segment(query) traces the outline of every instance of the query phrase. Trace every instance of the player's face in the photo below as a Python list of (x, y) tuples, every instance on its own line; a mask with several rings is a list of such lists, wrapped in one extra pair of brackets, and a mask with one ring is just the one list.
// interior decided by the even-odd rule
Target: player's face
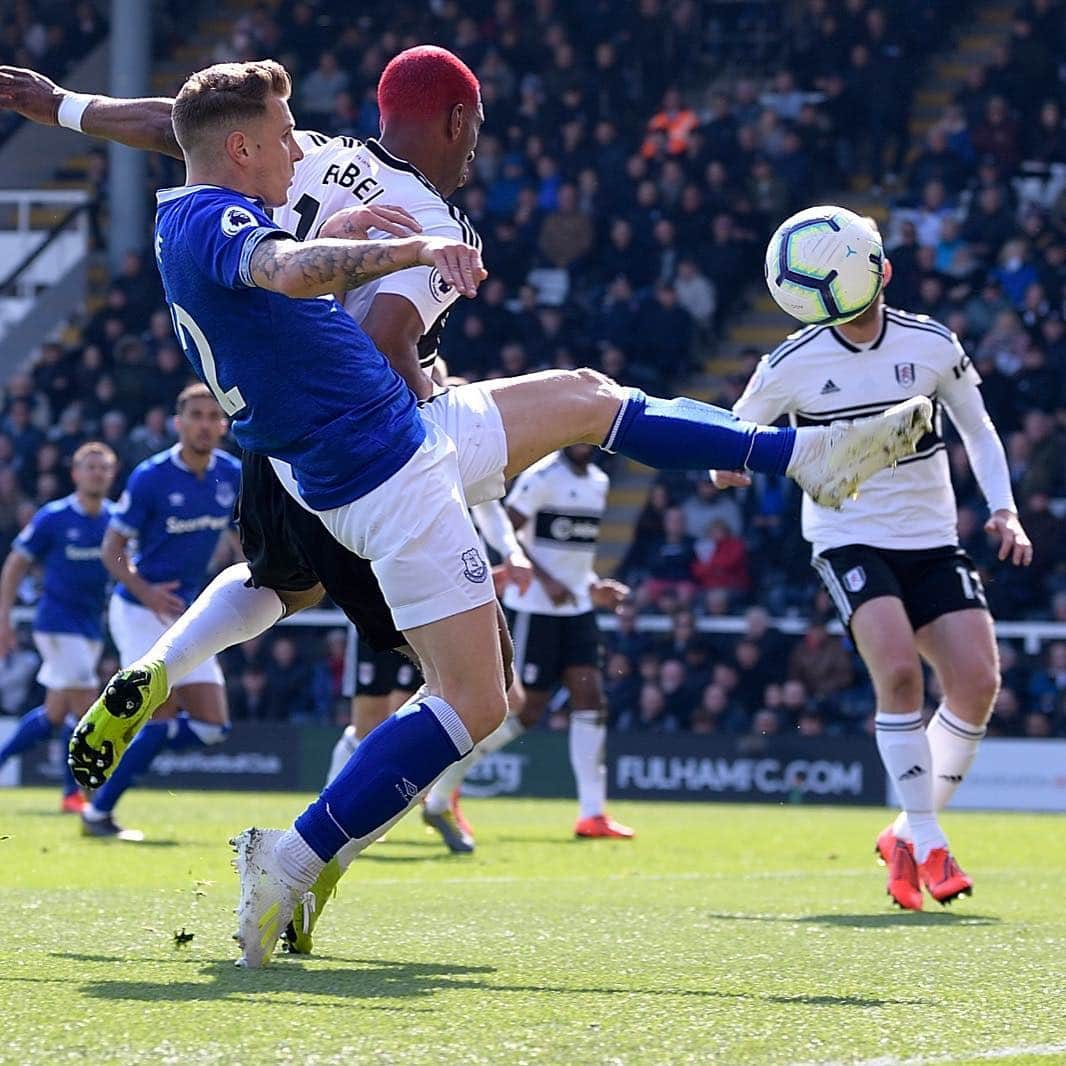
[(270, 97), (265, 115), (249, 128), (248, 150), (251, 154), (251, 163), (256, 194), (268, 207), (281, 206), (286, 202), (287, 192), (293, 179), (295, 165), (304, 155), (294, 137), (294, 121), (287, 102), (279, 97)]
[(457, 188), (464, 186), (469, 180), (477, 143), (481, 127), (484, 121), (484, 113), (481, 101), (479, 97), (476, 109), (473, 114), (468, 115), (464, 121), (457, 147), (457, 155), (458, 175), (455, 184)]
[(216, 401), (205, 397), (197, 397), (186, 401), (184, 408), (175, 418), (175, 425), (177, 429), (181, 446), (195, 453), (208, 454), (219, 445), (228, 428), (228, 422)]
[(72, 480), (77, 490), (89, 497), (102, 499), (109, 493), (115, 477), (116, 465), (112, 459), (97, 453), (89, 453), (74, 464), (71, 473)]

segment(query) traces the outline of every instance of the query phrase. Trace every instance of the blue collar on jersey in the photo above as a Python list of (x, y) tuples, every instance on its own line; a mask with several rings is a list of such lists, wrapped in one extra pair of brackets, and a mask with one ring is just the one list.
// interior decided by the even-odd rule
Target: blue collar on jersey
[[(193, 475), (198, 476), (180, 457), (181, 445), (179, 443), (172, 446), (168, 451), (171, 462), (180, 469)], [(217, 457), (213, 451), (206, 469), (211, 471), (217, 463)]]

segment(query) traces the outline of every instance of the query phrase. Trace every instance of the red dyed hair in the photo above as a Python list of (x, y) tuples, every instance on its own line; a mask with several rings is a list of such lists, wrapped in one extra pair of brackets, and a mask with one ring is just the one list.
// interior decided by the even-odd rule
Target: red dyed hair
[(460, 103), (469, 108), (476, 108), (480, 89), (478, 79), (464, 62), (448, 50), (436, 46), (424, 45), (410, 48), (396, 55), (386, 66), (379, 80), (377, 91), (378, 106), (383, 121), (422, 121), (436, 119)]

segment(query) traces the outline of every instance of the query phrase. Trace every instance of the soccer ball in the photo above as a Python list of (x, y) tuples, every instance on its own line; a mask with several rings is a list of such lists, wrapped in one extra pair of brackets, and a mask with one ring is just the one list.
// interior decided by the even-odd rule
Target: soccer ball
[(807, 324), (833, 325), (845, 323), (861, 314), (872, 305), (882, 288), (884, 257), (881, 237), (871, 224), (847, 209), (830, 205), (809, 208), (788, 218), (773, 234), (766, 251), (765, 274), (768, 287), (775, 301), (786, 313)]

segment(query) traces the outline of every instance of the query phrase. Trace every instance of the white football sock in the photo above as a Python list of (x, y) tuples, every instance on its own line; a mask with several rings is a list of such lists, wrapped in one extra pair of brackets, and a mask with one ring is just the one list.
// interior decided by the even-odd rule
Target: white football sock
[(801, 467), (824, 450), (827, 431), (826, 427), (819, 426), (797, 428), (792, 452), (786, 472), (786, 476), (791, 476), (794, 470)]
[[(927, 727), (926, 733), (932, 757), (933, 775), (933, 808), (937, 813), (945, 808), (972, 766), (981, 740), (986, 732), (985, 726), (976, 726), (957, 717), (943, 701)], [(905, 812), (900, 812), (894, 824), (894, 834), (905, 840), (911, 839), (908, 819)]]
[(275, 846), (273, 857), (281, 873), (290, 886), (303, 892), (313, 884), (326, 864), (314, 851), (293, 826), (279, 838)]
[(326, 780), (326, 785), (330, 784), (339, 774), (360, 743), (360, 738), (357, 737), (354, 725), (349, 724), (345, 729), (335, 745), (331, 756), (331, 760)]
[(524, 732), (524, 727), (517, 716), (509, 715), (498, 728), (477, 744), (469, 754), (446, 769), (431, 787), (426, 797), (426, 810), (433, 815), (442, 813), (449, 807), (452, 793), (461, 787), (469, 771), (481, 758), (502, 748)]
[(575, 710), (570, 714), (569, 735), (569, 755), (577, 787), (580, 818), (593, 817), (604, 813), (606, 798), (606, 767), (604, 763), (605, 745), (607, 729), (605, 724), (601, 724), (602, 713), (595, 710)]
[(937, 821), (933, 807), (932, 758), (928, 739), (924, 730), (920, 711), (904, 714), (890, 714), (879, 711), (875, 718), (875, 732), (878, 749), (887, 773), (895, 785), (903, 809), (906, 814), (917, 860), (923, 862), (931, 849), (938, 846), (946, 846), (946, 839)]
[(162, 660), (166, 666), (168, 682), (172, 688), (211, 656), (263, 633), (282, 617), (285, 609), (277, 593), (268, 588), (253, 588), (245, 583), (251, 578), (247, 564), (236, 564), (221, 572), (197, 598), (187, 611), (166, 631), (140, 661), (145, 662)]

